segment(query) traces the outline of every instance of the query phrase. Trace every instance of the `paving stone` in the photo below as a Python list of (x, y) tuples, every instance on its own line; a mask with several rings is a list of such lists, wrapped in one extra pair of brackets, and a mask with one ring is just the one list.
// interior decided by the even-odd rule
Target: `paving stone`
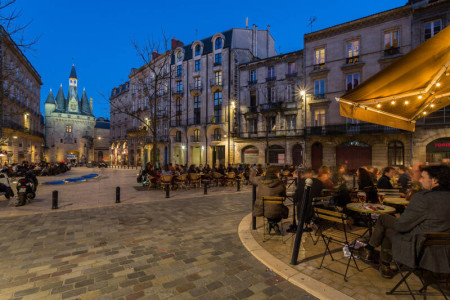
[(235, 294), (235, 295), (238, 299), (242, 299), (247, 298), (253, 295), (254, 294), (251, 290), (247, 289), (245, 289), (241, 291)]

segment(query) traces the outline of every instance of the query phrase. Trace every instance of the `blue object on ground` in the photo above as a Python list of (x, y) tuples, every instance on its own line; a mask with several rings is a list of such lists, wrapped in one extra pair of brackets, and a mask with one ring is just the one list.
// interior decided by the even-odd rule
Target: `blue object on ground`
[(45, 182), (42, 184), (53, 185), (60, 185), (66, 183), (62, 180), (57, 180), (59, 181), (51, 181)]
[(93, 178), (98, 177), (98, 174), (93, 174), (95, 173), (91, 174), (80, 176), (85, 179), (89, 179)]
[(80, 177), (76, 178), (69, 178), (65, 179), (65, 181), (70, 182), (79, 182), (85, 180), (84, 178)]

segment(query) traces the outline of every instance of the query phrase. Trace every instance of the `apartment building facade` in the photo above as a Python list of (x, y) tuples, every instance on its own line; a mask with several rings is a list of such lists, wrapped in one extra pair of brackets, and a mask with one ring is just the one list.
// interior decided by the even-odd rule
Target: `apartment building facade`
[(306, 140), (306, 164), (316, 169), (322, 165), (334, 165), (347, 164), (351, 170), (362, 165), (374, 165), (379, 167), (411, 164), (413, 160), (425, 160), (422, 150), (417, 147), (415, 140), (426, 141), (448, 135), (443, 125), (448, 125), (448, 120), (444, 117), (439, 125), (441, 132), (436, 136), (428, 126), (419, 126), (416, 133), (407, 132), (396, 129), (344, 118), (340, 116), (339, 105), (334, 99), (339, 97), (416, 47), (426, 39), (437, 33), (448, 24), (449, 1), (424, 1), (409, 3), (404, 6), (304, 35), (304, 76), (306, 81), (307, 95), (306, 113), (307, 117)]
[[(132, 122), (128, 122), (129, 116), (124, 113), (119, 111), (115, 108), (123, 103), (126, 105), (131, 105), (129, 82), (128, 81), (112, 89), (110, 99), (110, 137), (111, 143), (109, 152), (111, 165), (125, 165), (129, 163), (134, 166), (136, 156), (133, 155), (130, 163), (128, 159), (128, 149), (127, 130), (132, 129)], [(140, 150), (139, 152), (138, 158), (140, 161)]]
[(40, 88), (42, 84), (40, 75), (4, 29), (0, 26), (0, 58), (3, 62), (0, 77), (2, 84), (2, 91), (0, 94), (2, 98), (2, 111), (0, 129), (1, 150), (0, 157), (0, 162), (15, 163), (22, 163), (22, 161), (37, 162), (43, 160), (44, 138), (44, 129), (43, 118), (40, 112)]
[(304, 164), (304, 149), (303, 126), (304, 120), (303, 111), (304, 99), (301, 94), (303, 87), (303, 53), (302, 50), (262, 59), (257, 59), (239, 66), (240, 73), (238, 110), (239, 130), (236, 139), (236, 162), (250, 164), (259, 163), (263, 164), (267, 163), (279, 165), (292, 164), (299, 166)]

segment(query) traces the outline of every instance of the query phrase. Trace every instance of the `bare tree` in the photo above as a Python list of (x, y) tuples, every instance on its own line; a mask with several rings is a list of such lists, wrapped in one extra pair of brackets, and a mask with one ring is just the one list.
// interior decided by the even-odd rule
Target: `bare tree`
[[(150, 38), (142, 45), (138, 44), (135, 40), (132, 40), (132, 45), (135, 50), (137, 55), (142, 63), (142, 67), (133, 71), (130, 77), (131, 100), (113, 101), (109, 100), (111, 110), (111, 114), (117, 113), (124, 114), (138, 121), (142, 125), (133, 132), (134, 136), (147, 137), (147, 141), (152, 144), (151, 158), (151, 162), (157, 162), (158, 142), (169, 142), (169, 136), (168, 132), (170, 121), (172, 116), (170, 108), (171, 103), (170, 98), (170, 94), (172, 73), (171, 64), (173, 51), (167, 47), (168, 40), (163, 32), (162, 39), (157, 40)], [(166, 123), (167, 135), (164, 136), (162, 128)]]
[[(3, 136), (4, 119), (14, 117), (26, 113), (28, 108), (24, 106), (11, 105), (10, 101), (14, 99), (14, 88), (23, 85), (23, 76), (17, 72), (16, 68), (6, 62), (4, 58), (6, 45), (10, 47), (20, 55), (23, 55), (21, 51), (32, 50), (40, 37), (28, 40), (25, 37), (26, 30), (32, 21), (21, 24), (19, 19), (22, 15), (22, 10), (16, 7), (16, 0), (0, 0), (0, 42), (2, 45), (0, 64), (0, 146), (8, 142), (8, 137)], [(22, 129), (19, 124), (16, 129)], [(14, 127), (9, 124), (7, 126)]]

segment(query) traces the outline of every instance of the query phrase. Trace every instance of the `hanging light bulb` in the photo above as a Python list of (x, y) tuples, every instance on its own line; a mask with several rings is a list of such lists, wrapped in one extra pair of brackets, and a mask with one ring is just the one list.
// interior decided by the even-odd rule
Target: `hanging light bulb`
[(425, 111), (424, 110), (423, 115), (426, 115), (428, 113)]
[(381, 104), (377, 104), (377, 108), (380, 108), (381, 106)]
[(391, 103), (393, 106), (396, 102), (395, 101), (391, 101)]
[(442, 84), (438, 82), (439, 83), (436, 83), (437, 88), (438, 87)]
[(406, 104), (404, 105), (408, 105), (409, 103), (410, 102), (406, 100), (404, 103)]
[(422, 95), (420, 95), (419, 94), (418, 99), (422, 99)]
[(432, 104), (429, 106), (433, 108), (433, 107), (436, 105)]

